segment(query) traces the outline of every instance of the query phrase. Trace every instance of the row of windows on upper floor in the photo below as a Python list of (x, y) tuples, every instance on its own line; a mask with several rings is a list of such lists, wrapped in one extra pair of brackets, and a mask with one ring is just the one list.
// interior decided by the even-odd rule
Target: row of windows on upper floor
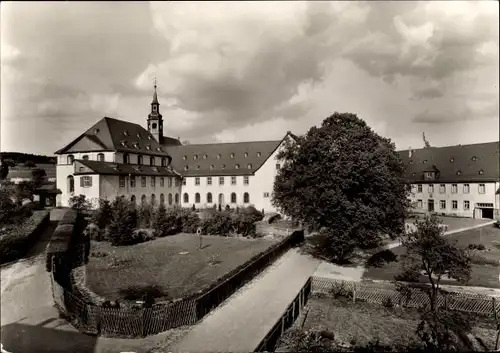
[[(470, 160), (475, 161), (479, 160), (478, 159), (478, 157), (474, 156), (473, 155), (470, 159)], [(451, 157), (450, 160), (451, 163), (455, 162), (455, 158), (453, 157)], [(411, 158), (409, 161), (409, 164), (414, 164), (414, 162)], [(423, 159), (422, 164), (427, 164), (428, 161)]]
[[(193, 155), (193, 160), (198, 160), (199, 156), (200, 155), (197, 154)], [(235, 157), (235, 153), (232, 153), (229, 155), (231, 159), (234, 159)], [(222, 158), (222, 156), (220, 153), (216, 155), (217, 160)], [(243, 154), (245, 158), (248, 158), (249, 155), (248, 152), (246, 152)], [(261, 152), (256, 152), (256, 155), (259, 159), (261, 156)], [(202, 159), (207, 159), (209, 155), (205, 154), (202, 157)], [(185, 155), (183, 156), (183, 160), (187, 160), (189, 156)]]
[[(130, 156), (128, 153), (124, 153), (123, 158), (123, 163), (126, 164), (131, 164), (130, 161)], [(99, 153), (98, 155), (97, 153), (97, 161), (105, 162), (105, 156), (103, 153)], [(138, 155), (137, 158), (137, 164), (139, 165), (143, 165), (144, 163), (144, 159), (142, 155)], [(149, 165), (156, 165), (156, 158), (158, 158), (159, 157), (150, 156), (149, 159)], [(68, 155), (67, 158), (67, 164), (73, 164), (73, 163), (75, 159), (73, 155)], [(161, 157), (160, 161), (160, 165), (162, 166), (166, 166), (168, 165), (167, 160), (167, 158), (163, 157)], [(82, 158), (84, 160), (90, 160), (89, 155), (83, 155)]]
[[(231, 185), (237, 185), (237, 176), (232, 176), (231, 175), (230, 180)], [(243, 185), (249, 185), (249, 180), (250, 180), (249, 176), (243, 176)], [(213, 177), (206, 177), (206, 185), (213, 185)], [(201, 185), (201, 178), (199, 177), (195, 177), (194, 183), (196, 187), (197, 186)], [(225, 185), (225, 177), (218, 177), (218, 184), (221, 185)], [(183, 185), (186, 185), (186, 179), (183, 179)]]
[[(152, 176), (151, 177), (141, 176), (141, 187), (147, 187), (148, 183), (147, 182), (149, 177), (150, 185), (152, 187), (156, 187), (156, 178), (159, 178), (159, 183), (160, 187), (165, 187), (165, 178)], [(87, 188), (92, 187), (93, 183), (93, 179), (92, 176), (80, 176), (80, 187)], [(71, 175), (67, 177), (68, 181), (68, 192), (74, 192), (74, 177)], [(174, 178), (175, 184), (176, 187), (180, 186), (180, 179), (177, 178), (167, 177), (168, 187), (172, 187)], [(126, 185), (126, 176), (119, 176), (119, 187), (123, 189)], [(135, 188), (136, 186), (136, 176), (129, 176), (130, 187)]]
[[(463, 210), (465, 211), (469, 211), (470, 209), (470, 201), (466, 200), (464, 201), (463, 202)], [(446, 210), (447, 206), (447, 204), (446, 200), (440, 200), (440, 209), (442, 210)], [(451, 200), (452, 210), (458, 210), (458, 201), (456, 200)], [(422, 209), (423, 207), (423, 200), (419, 199), (418, 199), (416, 203), (416, 207)], [(432, 205), (434, 204), (434, 200), (429, 200)]]
[[(179, 194), (177, 193), (173, 194), (169, 193), (167, 197), (168, 205), (179, 205)], [(250, 203), (250, 196), (248, 192), (243, 193), (243, 203), (246, 204)], [(230, 203), (235, 204), (237, 203), (237, 194), (233, 192), (230, 195)], [(206, 194), (206, 203), (213, 204), (213, 196), (210, 192)], [(198, 204), (201, 203), (201, 196), (198, 192), (194, 196), (194, 203)], [(221, 205), (225, 203), (224, 198), (224, 194), (218, 194), (218, 201)], [(190, 199), (188, 194), (184, 192), (183, 197), (183, 203), (189, 203)], [(149, 200), (152, 205), (156, 205), (156, 195), (152, 194)], [(147, 195), (142, 195), (140, 200), (142, 204), (146, 204), (148, 200)], [(165, 205), (165, 196), (162, 192), (160, 195), (160, 204)], [(132, 195), (129, 200), (134, 203), (136, 202), (136, 196)]]
[[(226, 165), (225, 164), (221, 164), (220, 167), (220, 169), (225, 169), (226, 167)], [(240, 165), (239, 164), (235, 164), (234, 167), (234, 169), (239, 169), (240, 167)], [(201, 168), (200, 165), (196, 165), (194, 168), (196, 169), (194, 170), (199, 170)], [(214, 165), (210, 165), (210, 170), (213, 170), (217, 167)], [(252, 164), (247, 164), (247, 169), (252, 169)], [(279, 170), (280, 168), (280, 164), (276, 164), (276, 169)], [(187, 171), (189, 168), (189, 166), (184, 166), (184, 170)]]
[[(422, 193), (423, 191), (423, 186), (422, 184), (418, 184), (416, 185), (412, 185), (412, 191), (416, 190), (417, 193)], [(478, 184), (478, 193), (480, 194), (484, 194), (485, 192), (485, 184)], [(439, 184), (439, 193), (446, 193), (447, 188), (446, 184)], [(470, 192), (470, 185), (468, 184), (463, 184), (463, 193), (465, 194), (469, 194)], [(451, 184), (451, 193), (458, 193), (458, 184)], [(434, 193), (434, 184), (428, 184), (428, 192), (430, 193)]]

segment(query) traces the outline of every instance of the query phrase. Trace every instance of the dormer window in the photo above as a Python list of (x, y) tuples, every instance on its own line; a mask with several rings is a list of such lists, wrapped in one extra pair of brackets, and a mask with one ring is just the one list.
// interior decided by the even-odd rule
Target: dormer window
[(235, 169), (239, 169), (239, 164), (236, 164), (235, 167)]
[(409, 160), (409, 164), (413, 164), (413, 160)]
[(159, 147), (158, 146), (157, 151), (161, 152), (163, 150)]
[(183, 160), (187, 160), (187, 156), (183, 156)]
[(435, 172), (425, 172), (425, 176), (424, 174), (426, 180), (431, 180), (435, 178)]
[(423, 162), (421, 163), (426, 164), (427, 162), (427, 160), (423, 160)]
[(480, 174), (478, 175), (483, 175), (484, 173), (485, 172), (481, 169), (481, 171), (480, 169), (478, 173)]
[(94, 129), (94, 133), (96, 136), (99, 132), (99, 129)]
[(149, 140), (152, 140), (153, 138), (152, 134), (151, 136), (150, 134), (148, 137)]
[(414, 172), (413, 171), (412, 176), (416, 176), (416, 173)]
[(248, 157), (248, 153), (246, 151), (244, 154), (245, 159), (246, 158)]
[(146, 149), (149, 150), (151, 150), (151, 146), (150, 145), (146, 145)]
[(461, 171), (457, 171), (456, 174), (459, 176), (462, 174)]
[(138, 139), (141, 139), (142, 138), (140, 134), (138, 134), (136, 135)]
[(158, 172), (158, 168), (156, 167), (151, 168), (154, 170), (152, 171)]
[(123, 147), (127, 147), (127, 145), (126, 141), (122, 141), (121, 144)]
[(217, 159), (220, 159), (221, 158), (221, 154), (217, 154)]
[(451, 159), (450, 159), (451, 164), (452, 163), (456, 160), (452, 157)]
[(247, 169), (251, 169), (252, 168), (252, 164), (248, 164), (247, 167)]
[(233, 159), (235, 155), (233, 154), (235, 153), (231, 153), (230, 156), (231, 159)]
[(210, 170), (212, 170), (216, 167), (213, 165), (212, 165), (210, 166)]
[(221, 169), (225, 169), (225, 164), (222, 164), (221, 167)]
[(204, 156), (203, 154), (203, 159), (207, 159), (208, 156), (205, 154)]
[(188, 170), (188, 166), (185, 166), (184, 169), (186, 172)]
[(193, 158), (195, 160), (199, 159), (198, 158), (198, 155), (194, 155)]
[(474, 155), (471, 159), (472, 161), (476, 161), (477, 159), (476, 155), (475, 157)]
[(257, 157), (261, 157), (261, 153), (259, 152), (257, 152)]
[(126, 130), (122, 133), (126, 136), (129, 136), (129, 134), (127, 130)]
[(139, 149), (139, 144), (138, 143), (134, 143), (133, 146), (134, 148)]
[(199, 164), (198, 166), (197, 164), (196, 169), (199, 170), (200, 168)]

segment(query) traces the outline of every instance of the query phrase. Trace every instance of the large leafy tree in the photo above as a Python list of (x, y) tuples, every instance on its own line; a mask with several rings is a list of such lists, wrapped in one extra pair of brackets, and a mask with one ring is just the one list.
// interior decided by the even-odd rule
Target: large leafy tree
[[(278, 156), (284, 163), (276, 178), (273, 195), (273, 204), (286, 214), (317, 229), (322, 228), (326, 238), (321, 247), (323, 254), (332, 259), (347, 256), (356, 246), (367, 247), (379, 244), (384, 234), (394, 238), (403, 232), (408, 203), (403, 164), (395, 150), (395, 145), (389, 140), (378, 135), (362, 120), (354, 114), (346, 113), (335, 113), (323, 121), (321, 127), (312, 127), (305, 136), (297, 137), (292, 143), (287, 143)], [(342, 255), (337, 253), (340, 247)]]

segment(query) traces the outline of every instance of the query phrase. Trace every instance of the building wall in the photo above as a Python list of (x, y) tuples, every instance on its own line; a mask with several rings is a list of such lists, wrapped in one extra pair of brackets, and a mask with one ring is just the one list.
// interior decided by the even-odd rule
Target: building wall
[(58, 154), (57, 160), (58, 166), (61, 165), (67, 165), (67, 158), (69, 155), (73, 155), (75, 160), (76, 159), (83, 159), (83, 156), (87, 155), (89, 158), (89, 160), (97, 161), (99, 157), (97, 157), (100, 153), (104, 154), (104, 161), (109, 162), (113, 162), (114, 160), (114, 152), (87, 152), (83, 153), (77, 152), (79, 153), (70, 153), (59, 155)]
[[(452, 183), (445, 183), (445, 192), (441, 193), (440, 187), (441, 183), (433, 184), (434, 188), (433, 193), (429, 192), (429, 184), (422, 184), (422, 192), (418, 193), (417, 184), (412, 184), (412, 190), (410, 199), (412, 203), (416, 203), (418, 200), (422, 200), (422, 207), (415, 206), (414, 211), (419, 212), (428, 212), (428, 199), (434, 199), (434, 212), (467, 217), (481, 217), (480, 213), (473, 214), (477, 203), (491, 203), (496, 210), (500, 206), (494, 192), (498, 189), (498, 183), (492, 182), (486, 183), (469, 183), (469, 193), (464, 193), (464, 183), (457, 183), (457, 193), (452, 193)], [(479, 184), (485, 184), (485, 194), (479, 194)], [(446, 209), (441, 209), (440, 200), (446, 200)], [(464, 201), (469, 201), (470, 206), (469, 210), (464, 210)], [(458, 201), (458, 207), (456, 210), (452, 209), (452, 201)]]
[[(207, 185), (207, 176), (199, 177), (201, 185), (195, 185), (196, 177), (185, 177), (185, 184), (182, 188), (182, 192), (181, 203), (182, 207), (191, 207), (194, 203), (197, 208), (213, 207), (214, 204), (219, 205), (219, 195), (222, 194), (224, 199), (222, 203), (222, 207), (229, 205), (232, 207), (253, 205), (259, 210), (264, 209), (265, 212), (275, 212), (276, 210), (271, 203), (274, 181), (277, 173), (276, 164), (280, 163), (277, 158), (278, 151), (282, 148), (283, 143), (266, 161), (255, 174), (249, 176), (249, 185), (244, 185), (244, 175), (236, 175), (236, 185), (231, 185), (231, 176), (224, 176), (224, 185), (219, 185), (219, 176), (212, 176), (212, 185)], [(236, 192), (236, 203), (231, 203), (231, 194)], [(244, 192), (249, 194), (249, 203), (244, 203)], [(196, 192), (200, 194), (200, 202), (196, 204), (195, 199)], [(207, 202), (207, 194), (212, 193), (212, 203)], [(184, 202), (184, 196), (186, 192), (189, 197), (188, 203)], [(268, 193), (268, 195), (264, 196), (264, 193)]]

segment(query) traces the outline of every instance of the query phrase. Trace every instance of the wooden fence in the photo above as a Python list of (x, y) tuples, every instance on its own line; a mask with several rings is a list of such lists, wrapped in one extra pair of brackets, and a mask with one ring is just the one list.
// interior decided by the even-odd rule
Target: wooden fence
[(91, 334), (100, 334), (106, 336), (142, 337), (186, 325), (193, 325), (221, 303), (283, 253), (304, 239), (303, 231), (296, 231), (290, 236), (253, 259), (236, 270), (224, 280), (200, 295), (168, 303), (159, 303), (150, 307), (102, 307), (88, 301), (71, 279), (71, 273), (67, 272), (73, 267), (81, 265), (85, 258), (85, 246), (77, 246), (68, 252), (66, 261), (52, 261), (53, 270), (51, 274), (52, 290), (55, 304), (58, 309), (79, 331)]
[[(392, 283), (385, 283), (381, 284), (366, 282), (359, 282), (330, 279), (318, 277), (312, 277), (312, 291), (322, 293), (334, 294), (351, 297), (355, 300), (360, 300), (372, 303), (385, 305), (390, 303), (398, 306), (414, 308), (422, 308), (429, 305), (430, 299), (423, 286), (399, 286)], [(458, 292), (443, 292), (438, 297), (438, 306), (446, 309), (478, 314), (492, 316), (500, 312), (500, 303), (492, 297), (485, 295), (473, 294)]]
[(266, 352), (274, 351), (276, 344), (281, 336), (288, 328), (292, 326), (295, 321), (300, 314), (307, 301), (312, 288), (312, 276), (306, 282), (290, 305), (287, 308), (280, 319), (275, 324), (259, 344), (255, 352)]

